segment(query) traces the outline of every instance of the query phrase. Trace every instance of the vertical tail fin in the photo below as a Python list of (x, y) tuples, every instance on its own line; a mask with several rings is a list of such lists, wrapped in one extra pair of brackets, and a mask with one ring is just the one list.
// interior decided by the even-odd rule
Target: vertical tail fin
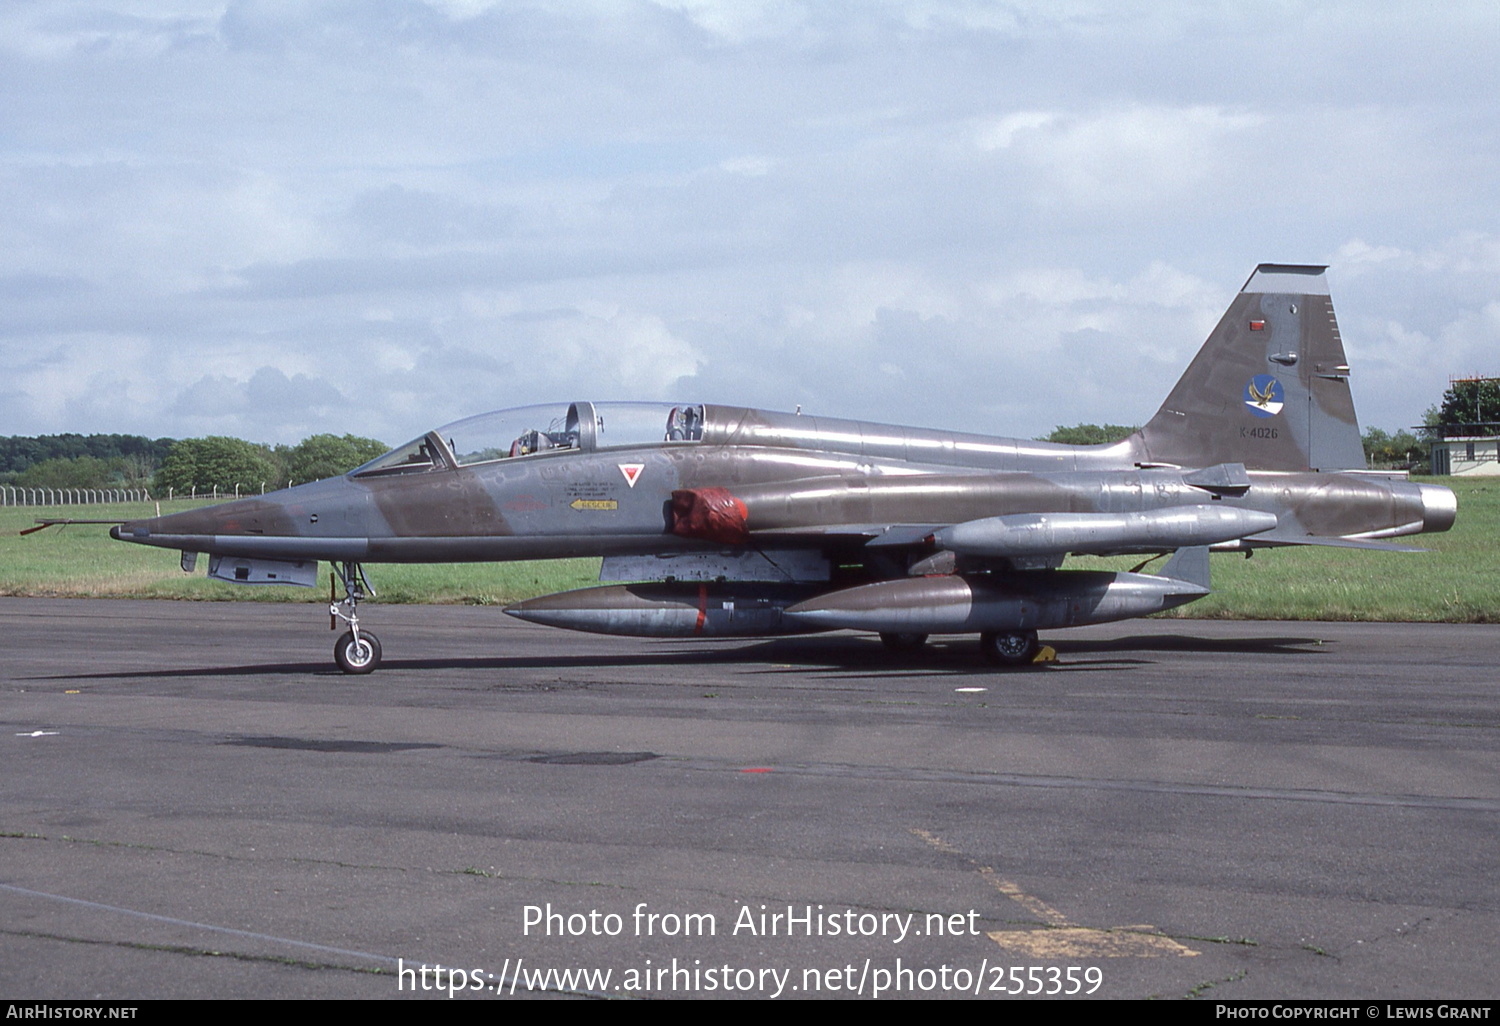
[(1257, 267), (1155, 416), (1141, 430), (1139, 440), (1150, 462), (1200, 467), (1224, 463), (1242, 463), (1249, 469), (1297, 471), (1364, 468), (1365, 460), (1348, 380), (1349, 370), (1322, 266), (1263, 264)]

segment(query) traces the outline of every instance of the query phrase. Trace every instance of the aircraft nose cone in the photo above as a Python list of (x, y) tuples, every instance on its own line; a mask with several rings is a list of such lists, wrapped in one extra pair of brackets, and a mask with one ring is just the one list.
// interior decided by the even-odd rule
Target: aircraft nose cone
[(1455, 493), (1446, 487), (1424, 484), (1418, 484), (1423, 510), (1424, 532), (1441, 532), (1449, 530), (1456, 521), (1457, 503)]

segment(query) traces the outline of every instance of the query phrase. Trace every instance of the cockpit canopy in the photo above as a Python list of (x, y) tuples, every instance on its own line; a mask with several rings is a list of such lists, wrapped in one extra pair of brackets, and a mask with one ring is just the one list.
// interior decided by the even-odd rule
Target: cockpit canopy
[(519, 458), (564, 450), (589, 451), (606, 448), (699, 442), (703, 435), (704, 409), (703, 404), (601, 403), (576, 402), (564, 405), (541, 405), (502, 410), (460, 420), (432, 431), (352, 471), (355, 476), (406, 474)]

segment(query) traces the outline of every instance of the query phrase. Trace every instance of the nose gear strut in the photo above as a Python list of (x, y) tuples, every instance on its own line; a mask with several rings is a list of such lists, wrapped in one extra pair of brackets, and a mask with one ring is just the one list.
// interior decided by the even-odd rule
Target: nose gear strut
[[(366, 596), (375, 597), (376, 593), (366, 577), (361, 564), (350, 562), (331, 562), (330, 587), (330, 630), (336, 630), (340, 619), (350, 627), (338, 640), (334, 648), (334, 660), (345, 674), (367, 674), (376, 669), (381, 659), (381, 648), (378, 640), (371, 632), (360, 630), (357, 603)], [(345, 596), (341, 601), (337, 599), (336, 587), (339, 582), (343, 585)]]

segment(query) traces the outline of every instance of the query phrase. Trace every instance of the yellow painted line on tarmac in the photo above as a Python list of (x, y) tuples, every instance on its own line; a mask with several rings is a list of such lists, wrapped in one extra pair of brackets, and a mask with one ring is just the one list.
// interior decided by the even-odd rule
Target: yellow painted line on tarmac
[(1200, 953), (1164, 935), (1150, 925), (1108, 928), (1074, 927), (1047, 928), (1029, 931), (990, 931), (986, 935), (1004, 949), (1020, 952), (1035, 959), (1046, 960), (1128, 957), (1142, 958), (1168, 956), (1191, 957)]
[(911, 828), (910, 832), (940, 852), (958, 857), (969, 863), (991, 887), (1020, 906), (1044, 925), (1040, 929), (992, 931), (985, 934), (1002, 948), (1023, 953), (1032, 958), (1057, 960), (1070, 958), (1196, 956), (1198, 952), (1165, 935), (1152, 925), (1140, 925), (1099, 928), (1074, 925), (1064, 914), (1040, 899), (1026, 893), (1015, 882), (1002, 878), (992, 867), (981, 865), (941, 837), (920, 828)]
[(1002, 894), (1018, 903), (1035, 917), (1048, 925), (1056, 927), (1065, 927), (1070, 925), (1068, 919), (1060, 912), (1039, 899), (1025, 893), (1013, 882), (1000, 878), (991, 867), (979, 866), (977, 871), (989, 884)]
[(960, 851), (939, 837), (925, 830), (918, 828), (911, 828), (909, 832), (923, 840), (936, 849), (946, 854), (963, 855)]

